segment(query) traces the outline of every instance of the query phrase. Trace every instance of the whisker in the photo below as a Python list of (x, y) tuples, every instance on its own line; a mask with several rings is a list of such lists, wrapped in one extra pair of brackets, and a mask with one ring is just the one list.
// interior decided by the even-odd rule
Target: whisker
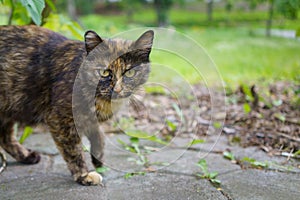
[(144, 111), (146, 111), (146, 107), (143, 102), (142, 99), (143, 98), (138, 98), (142, 96), (137, 95), (131, 95), (131, 97), (129, 99), (130, 106), (132, 106), (132, 107), (136, 113), (137, 113), (139, 117), (146, 118), (148, 118), (147, 112)]

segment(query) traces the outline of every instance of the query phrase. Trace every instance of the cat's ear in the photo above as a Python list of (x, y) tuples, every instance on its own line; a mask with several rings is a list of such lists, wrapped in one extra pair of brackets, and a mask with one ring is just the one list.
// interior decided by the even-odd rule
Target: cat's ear
[(101, 38), (96, 32), (92, 31), (87, 31), (84, 36), (85, 40), (85, 45), (87, 53), (88, 55), (89, 53), (89, 52), (93, 50), (96, 46), (102, 42), (104, 41)]
[(140, 36), (135, 42), (135, 48), (138, 49), (146, 49), (150, 51), (152, 47), (154, 35), (154, 32), (151, 30), (149, 30), (147, 31)]

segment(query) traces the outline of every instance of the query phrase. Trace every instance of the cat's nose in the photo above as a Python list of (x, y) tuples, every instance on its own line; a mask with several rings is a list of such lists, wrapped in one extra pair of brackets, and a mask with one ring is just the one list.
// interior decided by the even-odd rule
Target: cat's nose
[(113, 89), (114, 92), (118, 94), (122, 91), (123, 88), (122, 87), (120, 84), (116, 84)]
[(120, 80), (119, 78), (115, 84), (113, 89), (114, 93), (119, 94), (123, 89), (122, 84), (122, 80), (120, 77)]

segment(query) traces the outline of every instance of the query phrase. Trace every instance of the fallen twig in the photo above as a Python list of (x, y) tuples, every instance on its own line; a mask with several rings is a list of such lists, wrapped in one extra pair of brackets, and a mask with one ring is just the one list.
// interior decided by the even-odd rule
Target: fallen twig
[(275, 132), (273, 133), (279, 136), (284, 137), (286, 138), (300, 143), (300, 138), (296, 138), (283, 133), (277, 132)]

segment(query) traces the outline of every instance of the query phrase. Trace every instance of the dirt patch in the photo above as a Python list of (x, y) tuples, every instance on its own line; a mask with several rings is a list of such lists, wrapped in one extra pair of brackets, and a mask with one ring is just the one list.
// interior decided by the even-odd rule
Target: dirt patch
[[(294, 83), (280, 82), (273, 83), (275, 84), (260, 87), (243, 85), (235, 91), (228, 90), (225, 98), (221, 91), (212, 91), (201, 85), (194, 86), (194, 93), (189, 97), (187, 96), (180, 101), (172, 95), (157, 93), (148, 94), (140, 101), (135, 101), (136, 108), (131, 112), (121, 112), (116, 122), (122, 127), (122, 116), (126, 119), (131, 119), (137, 129), (141, 129), (166, 140), (171, 138), (178, 134), (182, 136), (196, 136), (200, 138), (204, 136), (212, 134), (216, 129), (220, 129), (220, 124), (215, 122), (219, 119), (225, 118), (225, 122), (223, 127), (222, 132), (227, 135), (230, 143), (237, 143), (243, 147), (252, 146), (259, 146), (270, 153), (274, 151), (295, 152), (300, 150), (300, 95), (300, 86)], [(214, 111), (212, 104), (212, 95), (214, 98)]]
[(240, 137), (240, 144), (244, 146), (255, 145), (262, 146), (266, 151), (273, 149), (291, 152), (295, 152), (299, 150), (300, 140), (300, 119), (299, 96), (300, 86), (292, 83), (282, 82), (278, 82), (266, 87), (251, 86), (249, 92), (245, 92), (245, 86), (241, 86), (236, 92), (229, 95), (228, 97), (232, 102), (228, 104), (226, 122), (226, 124), (232, 125), (238, 131), (229, 138), (238, 142)]

